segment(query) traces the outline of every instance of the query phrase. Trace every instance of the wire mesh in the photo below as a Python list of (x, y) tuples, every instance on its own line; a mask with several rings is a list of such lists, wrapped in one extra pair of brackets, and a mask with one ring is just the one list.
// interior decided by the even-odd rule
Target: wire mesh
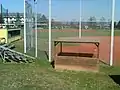
[[(80, 0), (52, 0), (52, 5), (51, 3), (52, 9), (52, 24), (51, 22), (52, 26), (52, 40), (53, 42), (55, 38), (56, 39), (63, 37), (61, 38), (64, 38), (79, 37), (79, 28), (80, 18), (79, 20), (80, 16)], [(80, 45), (76, 43), (63, 43), (62, 46), (62, 52), (71, 53), (81, 53), (77, 51), (79, 51), (79, 49)], [(56, 51), (58, 54), (61, 53), (60, 50), (60, 46), (58, 45), (60, 45), (59, 43), (56, 47)], [(55, 49), (54, 50), (54, 45), (52, 41), (52, 57), (54, 55), (53, 53)]]
[[(110, 57), (110, 48), (111, 42), (110, 44), (111, 40), (111, 30), (112, 14), (112, 0), (83, 0), (80, 2), (82, 2), (81, 6), (82, 22), (82, 37), (87, 37), (100, 40), (100, 60), (101, 60), (106, 63), (109, 63)], [(93, 51), (96, 50), (95, 48)], [(105, 48), (106, 50), (103, 49)]]
[(38, 58), (41, 58), (43, 60), (48, 60), (48, 55), (49, 47), (48, 49), (49, 45), (49, 35), (48, 28), (49, 24), (48, 26), (49, 18), (48, 19), (49, 14), (49, 0), (38, 0), (37, 3), (37, 38), (38, 44), (37, 42), (38, 50), (37, 48), (38, 52)]
[(25, 21), (26, 27), (25, 31), (26, 29), (26, 50), (27, 54), (29, 54), (33, 56), (35, 56), (35, 15), (34, 10), (35, 12), (34, 8), (35, 10), (34, 5), (34, 1), (32, 0), (26, 0), (25, 3), (25, 14), (26, 18), (25, 16), (26, 20), (26, 23)]
[(113, 64), (116, 65), (120, 65), (120, 57), (119, 52), (120, 54), (120, 49), (117, 48), (120, 48), (120, 20), (119, 13), (120, 15), (119, 11), (120, 13), (119, 4), (120, 1), (119, 0), (115, 0), (115, 16), (114, 29), (114, 36), (115, 34), (114, 39), (114, 43), (113, 47), (114, 45), (113, 52)]
[[(7, 28), (8, 20), (8, 9), (4, 8), (2, 4), (1, 3), (0, 10), (0, 20), (1, 28), (3, 28), (3, 24), (5, 24), (5, 28)], [(6, 18), (6, 21), (3, 19)]]

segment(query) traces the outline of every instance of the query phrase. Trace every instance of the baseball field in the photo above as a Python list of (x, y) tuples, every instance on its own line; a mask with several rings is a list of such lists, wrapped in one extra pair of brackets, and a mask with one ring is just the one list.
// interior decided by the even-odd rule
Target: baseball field
[[(104, 62), (108, 64), (109, 64), (110, 54), (111, 38), (111, 30), (94, 30), (90, 29), (92, 30), (82, 30), (81, 35), (82, 33), (82, 37), (96, 38), (100, 40), (100, 59)], [(46, 58), (46, 54), (45, 56), (43, 52), (42, 54), (42, 51), (47, 51), (48, 53), (48, 45), (49, 35), (49, 31), (44, 29), (38, 29), (38, 50), (39, 54), (38, 56), (45, 58)], [(68, 52), (84, 52), (89, 53), (94, 52), (96, 47), (94, 45), (90, 44), (62, 44), (64, 45), (63, 47), (63, 51)], [(59, 30), (55, 29), (52, 29), (52, 40), (53, 40), (59, 37), (78, 37), (79, 33), (79, 30), (75, 29), (63, 29)], [(114, 65), (120, 65), (120, 57), (119, 55), (120, 51), (119, 47), (120, 49), (120, 30), (115, 30), (114, 35), (114, 48), (113, 55), (114, 61)]]

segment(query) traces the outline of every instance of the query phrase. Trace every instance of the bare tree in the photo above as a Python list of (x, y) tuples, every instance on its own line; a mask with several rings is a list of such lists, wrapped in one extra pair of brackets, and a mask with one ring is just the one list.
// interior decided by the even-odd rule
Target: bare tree
[(104, 29), (105, 23), (105, 18), (103, 17), (101, 17), (100, 22), (100, 28), (103, 29)]
[(96, 28), (96, 19), (93, 15), (93, 17), (90, 17), (88, 23), (90, 28), (91, 27), (92, 29)]
[(120, 29), (120, 21), (118, 22), (116, 27), (118, 28), (116, 29)]
[(20, 15), (21, 14), (17, 13), (16, 18), (16, 22), (15, 23), (17, 27), (19, 27), (21, 23), (20, 19)]

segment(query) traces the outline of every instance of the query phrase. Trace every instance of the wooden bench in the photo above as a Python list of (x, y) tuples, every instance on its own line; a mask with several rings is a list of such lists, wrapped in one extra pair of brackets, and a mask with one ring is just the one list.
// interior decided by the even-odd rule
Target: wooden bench
[[(77, 65), (77, 69), (82, 66), (83, 67), (92, 67), (90, 68), (96, 67), (96, 69), (98, 69), (99, 57), (99, 49), (100, 41), (99, 39), (91, 38), (85, 38), (71, 37), (61, 37), (57, 39), (56, 39), (52, 42), (54, 42), (54, 55), (53, 59), (54, 57), (54, 62), (55, 68), (59, 68), (61, 66), (66, 66), (64, 67), (68, 66), (69, 68), (74, 66), (76, 67)], [(62, 55), (63, 51), (63, 43), (80, 43), (93, 44), (95, 45), (97, 49), (97, 53), (96, 57), (92, 58), (86, 57), (67, 56), (60, 56), (57, 51), (56, 48), (58, 44), (60, 45), (59, 50)]]

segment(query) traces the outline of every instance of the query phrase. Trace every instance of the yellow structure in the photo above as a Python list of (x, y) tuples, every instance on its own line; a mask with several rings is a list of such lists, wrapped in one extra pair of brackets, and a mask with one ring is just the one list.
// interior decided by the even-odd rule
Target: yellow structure
[(5, 38), (0, 38), (0, 44), (5, 44), (6, 40)]
[(7, 42), (8, 38), (7, 40), (8, 36), (7, 29), (0, 29), (0, 38), (5, 38), (6, 40), (6, 44), (8, 41)]
[(20, 32), (21, 29), (0, 29), (0, 38), (5, 38), (6, 40), (5, 44), (6, 43), (10, 43), (16, 40), (21, 39)]

